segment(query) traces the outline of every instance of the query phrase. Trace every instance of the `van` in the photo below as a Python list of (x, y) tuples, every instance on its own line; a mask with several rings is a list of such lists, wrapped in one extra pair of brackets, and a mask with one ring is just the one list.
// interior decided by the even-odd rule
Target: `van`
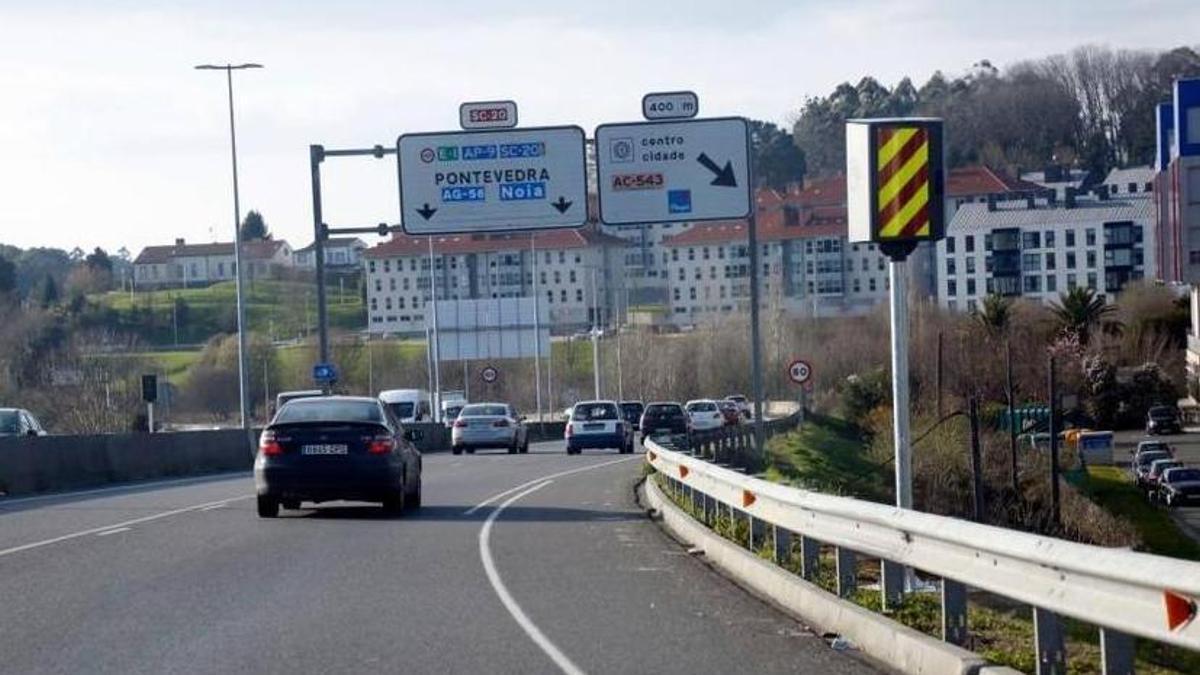
[(450, 427), (462, 409), (467, 404), (467, 400), (463, 392), (457, 391), (449, 391), (442, 394), (440, 405), (441, 413), (441, 419), (446, 426)]
[(397, 389), (382, 391), (377, 398), (390, 410), (401, 423), (426, 422), (432, 421), (431, 410), (432, 412), (431, 398), (428, 391), (419, 389)]

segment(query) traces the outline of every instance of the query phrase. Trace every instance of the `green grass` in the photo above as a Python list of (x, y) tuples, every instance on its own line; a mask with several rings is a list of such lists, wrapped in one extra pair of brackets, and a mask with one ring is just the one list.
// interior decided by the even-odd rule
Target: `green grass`
[(1131, 521), (1142, 537), (1144, 550), (1161, 555), (1200, 561), (1200, 545), (1179, 529), (1166, 510), (1148, 502), (1143, 493), (1132, 481), (1127, 472), (1116, 466), (1089, 466), (1086, 473), (1078, 476), (1077, 485), (1083, 494), (1112, 513)]
[(869, 461), (859, 428), (838, 418), (812, 414), (801, 429), (773, 439), (768, 445), (768, 467), (763, 477), (771, 481), (795, 485), (832, 494), (844, 494), (879, 501), (887, 498), (889, 471)]

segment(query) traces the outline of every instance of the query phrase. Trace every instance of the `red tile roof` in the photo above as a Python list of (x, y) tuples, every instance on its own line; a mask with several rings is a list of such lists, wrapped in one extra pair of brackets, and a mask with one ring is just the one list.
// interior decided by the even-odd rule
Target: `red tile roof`
[[(626, 246), (624, 240), (585, 227), (556, 229), (537, 232), (438, 235), (434, 236), (434, 253), (451, 255), (500, 251), (523, 250), (529, 248), (531, 235), (536, 249), (567, 249), (582, 248), (597, 244), (601, 245)], [(427, 255), (429, 251), (428, 237), (397, 233), (389, 240), (367, 250), (364, 255), (370, 258), (417, 255)]]
[(951, 197), (973, 196), (1019, 192), (1044, 192), (1045, 188), (1034, 183), (1011, 177), (986, 165), (976, 165), (952, 169), (947, 173), (946, 184), (946, 194)]
[(846, 181), (844, 175), (839, 174), (830, 177), (808, 181), (802, 186), (794, 185), (789, 188), (788, 195), (788, 200), (811, 206), (846, 205), (847, 195)]

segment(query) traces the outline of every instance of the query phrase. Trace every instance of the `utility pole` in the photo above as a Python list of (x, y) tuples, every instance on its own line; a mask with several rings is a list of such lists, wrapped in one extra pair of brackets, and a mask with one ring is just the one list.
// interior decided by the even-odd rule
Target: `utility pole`
[(540, 323), (540, 294), (537, 265), (536, 234), (530, 233), (530, 253), (531, 263), (530, 267), (531, 285), (531, 291), (533, 296), (534, 322), (534, 335), (535, 355), (534, 359), (535, 391), (535, 402), (537, 414), (539, 434), (544, 438), (544, 424), (542, 418), (541, 376), (541, 356), (542, 358), (540, 335), (541, 328)]
[(969, 400), (969, 414), (971, 441), (971, 459), (973, 498), (973, 521), (978, 522), (983, 522), (984, 504), (984, 492), (980, 438), (978, 407), (977, 398), (972, 396)]
[(936, 351), (936, 365), (935, 376), (936, 398), (936, 418), (940, 420), (943, 414), (943, 332), (939, 330), (937, 334)]
[(1018, 447), (1015, 414), (1015, 395), (1013, 377), (1011, 344), (1006, 339), (1006, 382), (1008, 411), (1008, 421), (1009, 433), (1012, 489), (1016, 498), (1020, 495), (1019, 484)]
[(440, 356), (440, 352), (436, 285), (438, 280), (435, 268), (434, 247), (433, 236), (428, 237), (430, 277), (430, 295), (432, 306), (433, 334), (432, 333), (433, 343), (432, 355), (433, 361), (433, 404), (434, 408), (433, 415), (434, 421), (441, 422)]
[(592, 325), (591, 336), (593, 356), (594, 391), (594, 400), (600, 400), (601, 396), (601, 383), (599, 349), (599, 338), (600, 334), (599, 321), (599, 306), (597, 294), (596, 275), (596, 271), (594, 267), (591, 271), (592, 301)]
[(248, 350), (247, 346), (244, 289), (245, 274), (242, 256), (240, 229), (240, 206), (238, 184), (237, 152), (232, 81), (232, 71), (237, 70), (263, 68), (259, 63), (245, 63), (239, 65), (227, 64), (222, 66), (205, 64), (194, 66), (198, 70), (224, 70), (227, 76), (232, 167), (234, 212), (234, 244), (236, 288), (236, 304), (238, 331), (239, 395), (242, 430), (250, 432), (250, 419), (248, 395)]
[(1049, 421), (1051, 476), (1052, 518), (1056, 526), (1061, 524), (1060, 479), (1059, 452), (1057, 432), (1058, 427), (1056, 368), (1055, 356), (1050, 356), (1049, 361), (1049, 374), (1048, 378), (1049, 400)]

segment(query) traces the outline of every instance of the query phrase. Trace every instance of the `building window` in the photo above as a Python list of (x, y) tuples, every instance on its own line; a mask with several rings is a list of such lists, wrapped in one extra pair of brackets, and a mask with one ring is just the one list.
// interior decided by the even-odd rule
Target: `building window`
[(1091, 269), (1096, 267), (1096, 252), (1093, 250), (1086, 251), (1086, 256), (1087, 268)]
[(573, 284), (577, 282), (576, 270), (572, 269), (569, 272), (568, 277), (569, 283)]
[(1087, 228), (1085, 231), (1085, 240), (1087, 246), (1096, 246), (1096, 233), (1095, 229), (1091, 228)]
[(368, 269), (369, 273), (375, 273), (376, 271), (376, 261), (372, 260), (368, 262)]
[(1073, 251), (1067, 251), (1066, 254), (1066, 269), (1076, 269), (1076, 253)]
[(1040, 248), (1040, 232), (1024, 232), (1022, 235), (1022, 249), (1033, 249)]
[(689, 290), (689, 296), (690, 300), (695, 301), (697, 298), (696, 288), (694, 287), (690, 287)]
[(1022, 257), (1022, 267), (1023, 271), (1037, 271), (1041, 269), (1041, 259), (1039, 255), (1035, 253), (1025, 253)]
[(702, 258), (705, 260), (709, 260), (710, 256), (709, 247), (706, 246), (702, 248)]
[(554, 300), (554, 295), (553, 291), (548, 291), (546, 292), (548, 304), (553, 304)]
[(1093, 272), (1088, 272), (1087, 278), (1088, 288), (1092, 290), (1096, 290), (1097, 286), (1097, 274)]
[(383, 273), (391, 273), (391, 262), (388, 258), (383, 261)]
[(1054, 248), (1055, 244), (1056, 234), (1054, 231), (1048, 231), (1044, 233), (1043, 238), (1044, 244), (1046, 248)]
[(1045, 269), (1049, 271), (1056, 269), (1056, 257), (1055, 253), (1051, 252), (1045, 254)]
[(1040, 292), (1041, 284), (1041, 276), (1024, 276), (1024, 293), (1035, 293)]
[(976, 280), (973, 278), (968, 278), (966, 284), (966, 291), (968, 296), (975, 295), (976, 293)]
[(993, 247), (992, 244), (992, 234), (985, 234), (984, 239), (984, 245), (985, 251), (991, 251)]
[(1068, 247), (1074, 247), (1076, 243), (1075, 231), (1073, 229), (1069, 229), (1065, 231), (1065, 245)]
[(955, 253), (955, 239), (952, 235), (945, 238), (945, 249), (946, 253)]
[(1189, 264), (1194, 265), (1200, 264), (1200, 251), (1194, 250), (1189, 252)]
[(688, 253), (687, 258), (690, 262), (695, 260), (695, 252), (694, 248), (688, 248)]
[(580, 289), (576, 289), (576, 302), (581, 303), (583, 302), (583, 291), (580, 287)]
[(725, 248), (726, 247), (722, 246), (721, 247), (717, 247), (717, 255), (718, 259), (722, 259), (722, 261), (725, 257)]
[(974, 274), (976, 271), (976, 258), (973, 256), (968, 256), (965, 261), (966, 263), (966, 274)]
[(874, 293), (877, 289), (876, 279), (874, 277), (870, 277), (868, 283), (868, 287), (870, 292)]
[(565, 304), (568, 300), (567, 296), (567, 292), (564, 288), (560, 292), (560, 302)]
[(971, 253), (975, 251), (975, 239), (974, 235), (965, 235), (965, 252)]
[(956, 280), (950, 278), (947, 282), (947, 294), (949, 297), (953, 297), (957, 295), (957, 285)]
[(673, 299), (678, 302), (681, 298), (680, 288), (676, 287), (673, 290)]
[(1057, 286), (1056, 281), (1057, 279), (1055, 275), (1047, 275), (1045, 281), (1045, 288), (1047, 292), (1057, 292)]

